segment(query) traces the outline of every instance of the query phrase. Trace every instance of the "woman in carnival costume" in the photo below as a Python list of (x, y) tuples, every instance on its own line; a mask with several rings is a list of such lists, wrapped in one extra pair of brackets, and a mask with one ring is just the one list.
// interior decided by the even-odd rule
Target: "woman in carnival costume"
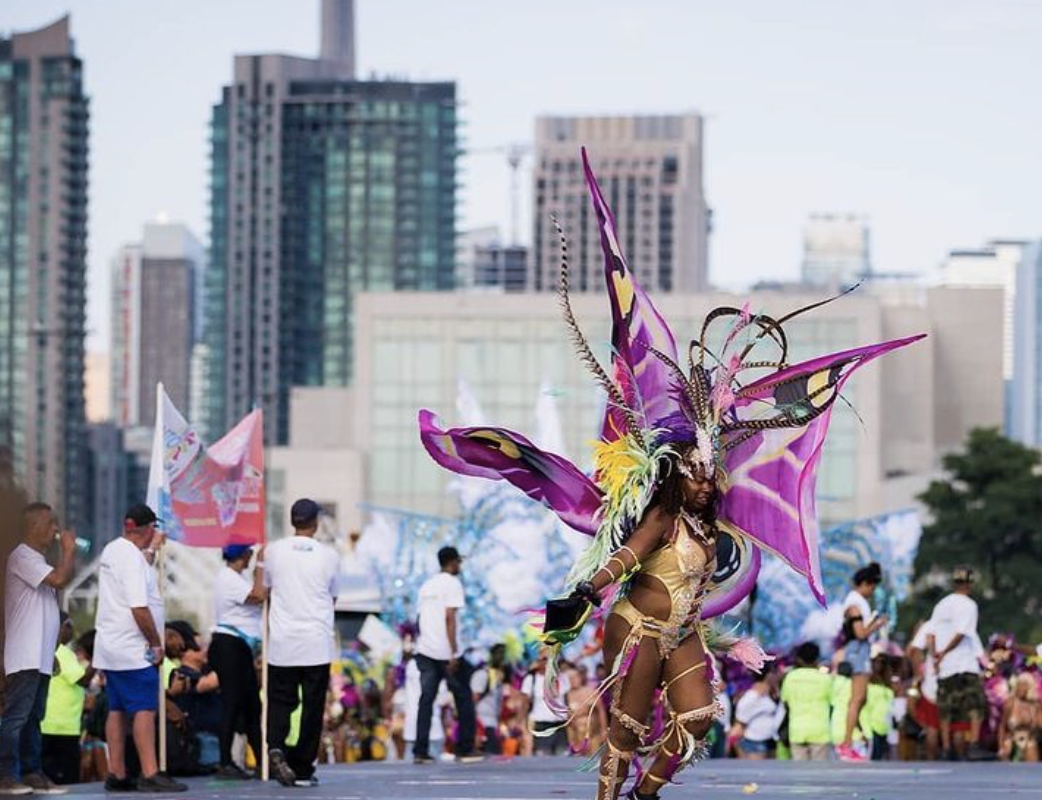
[[(555, 511), (566, 524), (594, 538), (572, 569), (562, 597), (548, 602), (542, 637), (556, 652), (579, 636), (589, 616), (607, 613), (604, 652), (609, 674), (597, 693), (611, 692), (610, 730), (600, 758), (598, 800), (616, 800), (633, 765), (638, 771), (629, 798), (650, 798), (704, 750), (703, 739), (718, 711), (709, 663), (710, 652), (732, 657), (759, 669), (766, 658), (756, 643), (715, 627), (710, 621), (740, 602), (754, 587), (764, 547), (807, 578), (813, 594), (823, 603), (814, 494), (815, 475), (833, 405), (848, 377), (862, 364), (922, 337), (912, 337), (849, 350), (790, 365), (784, 322), (823, 303), (776, 318), (744, 308), (721, 307), (709, 312), (699, 336), (687, 347), (687, 370), (680, 367), (675, 336), (625, 265), (613, 219), (583, 151), (584, 169), (599, 225), (613, 326), (611, 374), (598, 363), (573, 316), (569, 300), (567, 250), (563, 235), (560, 301), (576, 349), (608, 396), (600, 440), (595, 447), (593, 480), (564, 458), (541, 450), (520, 434), (493, 426), (442, 430), (431, 411), (419, 412), (421, 441), (438, 464), (463, 475), (506, 480)], [(707, 336), (725, 323), (718, 347), (710, 348)]]

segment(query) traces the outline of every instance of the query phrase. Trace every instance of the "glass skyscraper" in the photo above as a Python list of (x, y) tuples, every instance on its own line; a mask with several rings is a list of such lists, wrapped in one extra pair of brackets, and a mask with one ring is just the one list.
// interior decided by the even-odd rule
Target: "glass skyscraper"
[(44, 28), (0, 39), (0, 457), (11, 462), (15, 474), (32, 498), (52, 503), (66, 524), (75, 525), (85, 520), (83, 467), (86, 445), (84, 382), (85, 350), (88, 129), (88, 102), (82, 87), (82, 62), (75, 56), (67, 16)]
[(210, 436), (219, 435), (258, 402), (268, 413), (267, 441), (283, 444), (288, 438), (289, 396), (291, 386), (348, 385), (352, 378), (353, 298), (361, 290), (445, 290), (453, 287), (455, 250), (457, 115), (455, 84), (354, 80), (345, 61), (265, 55), (236, 57), (234, 85), (226, 87), (211, 122), (211, 248), (205, 301), (207, 357), (206, 423)]

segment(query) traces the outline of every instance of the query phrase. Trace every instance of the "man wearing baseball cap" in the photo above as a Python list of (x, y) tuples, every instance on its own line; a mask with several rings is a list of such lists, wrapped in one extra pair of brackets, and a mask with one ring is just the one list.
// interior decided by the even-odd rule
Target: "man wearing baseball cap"
[[(157, 516), (146, 504), (136, 504), (125, 513), (123, 535), (105, 546), (100, 558), (94, 666), (105, 673), (109, 710), (105, 726), (109, 774), (105, 784), (106, 791), (173, 792), (186, 790), (187, 786), (159, 773), (155, 740), (159, 687), (159, 667), (165, 655), (161, 633), (164, 629), (164, 611), (155, 571), (145, 556), (156, 536)], [(128, 778), (124, 750), (129, 720), (142, 773), (136, 782)]]
[[(272, 775), (284, 786), (315, 786), (314, 767), (321, 738), (325, 699), (334, 651), (334, 608), (339, 572), (339, 556), (332, 548), (314, 540), (322, 508), (312, 499), (299, 499), (291, 507), (291, 519), (294, 535), (273, 542), (265, 547), (263, 580), (270, 591), (268, 660), (269, 670), (268, 746)], [(299, 736), (296, 746), (287, 750), (286, 743), (290, 728), (290, 717), (298, 704), (302, 704)]]
[(982, 650), (977, 632), (978, 610), (976, 602), (970, 597), (976, 575), (970, 567), (961, 566), (954, 568), (952, 576), (953, 590), (936, 605), (930, 620), (933, 631), (931, 649), (938, 679), (938, 690), (937, 694), (942, 746), (950, 760), (959, 760), (952, 742), (952, 723), (969, 723), (966, 756), (969, 760), (984, 760), (994, 757), (979, 744), (981, 727), (987, 708), (987, 703), (980, 677), (981, 667), (979, 657)]
[(455, 547), (447, 546), (440, 549), (437, 555), (440, 571), (421, 586), (418, 599), (419, 633), (416, 648), (416, 662), (420, 673), (421, 687), (414, 750), (414, 764), (432, 763), (429, 740), (432, 712), (441, 682), (445, 680), (454, 698), (459, 722), (459, 734), (456, 749), (456, 759), (461, 762), (480, 761), (482, 757), (474, 751), (476, 719), (468, 665), (462, 660), (458, 637), (458, 613), (465, 603), (464, 588), (458, 576), (461, 570), (462, 558)]

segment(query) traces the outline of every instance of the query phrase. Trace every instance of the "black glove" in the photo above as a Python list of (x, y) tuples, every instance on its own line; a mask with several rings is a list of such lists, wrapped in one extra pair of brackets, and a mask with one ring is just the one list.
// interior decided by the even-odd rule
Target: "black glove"
[(602, 601), (598, 593), (590, 581), (581, 581), (575, 587), (571, 596), (581, 598), (589, 602), (596, 607), (600, 607)]

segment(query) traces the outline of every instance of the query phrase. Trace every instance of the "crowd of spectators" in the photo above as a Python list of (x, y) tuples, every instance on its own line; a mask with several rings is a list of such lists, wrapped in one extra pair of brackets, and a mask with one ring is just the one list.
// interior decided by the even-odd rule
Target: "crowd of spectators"
[[(269, 660), (269, 683), (288, 716), (278, 734), (277, 752), (285, 752), (297, 784), (314, 785), (314, 764), (412, 758), (416, 763), (446, 758), (523, 757), (560, 754), (593, 757), (606, 739), (610, 692), (597, 692), (605, 673), (596, 638), (548, 684), (548, 653), (523, 634), (485, 650), (458, 646), (454, 612), (464, 606), (459, 581), (461, 558), (452, 547), (438, 553), (443, 570), (429, 581), (426, 637), (413, 626), (402, 629), (401, 658), (394, 663), (377, 660), (358, 642), (347, 644), (324, 665), (295, 664), (316, 648), (300, 625), (311, 620), (314, 642), (331, 641), (333, 561), (313, 539), (318, 508), (311, 502), (294, 518), (298, 536), (268, 550), (269, 573), (245, 578), (250, 548), (226, 548), (218, 605), (230, 603), (213, 630), (201, 634), (187, 620), (165, 620), (156, 599), (148, 553), (155, 516), (145, 507), (130, 510), (125, 535), (107, 548), (101, 565), (109, 570), (93, 628), (78, 636), (68, 615), (59, 615), (55, 592), (71, 575), (71, 536), (62, 535), (59, 567), (49, 567), (42, 554), (58, 532), (52, 510), (40, 503), (27, 508), (24, 543), (7, 562), (5, 698), (0, 717), (0, 794), (59, 794), (64, 784), (100, 780), (117, 789), (132, 780), (156, 790), (176, 784), (169, 776), (208, 774), (238, 779), (255, 775), (260, 761), (257, 722), (263, 666), (257, 640), (260, 600), (288, 580), (311, 580), (283, 594), (284, 652)], [(827, 659), (817, 643), (808, 641), (778, 654), (755, 674), (728, 660), (711, 663), (722, 708), (707, 737), (710, 758), (887, 760), (986, 759), (1038, 762), (1042, 727), (1040, 649), (997, 634), (983, 644), (977, 634), (972, 569), (961, 568), (952, 575), (952, 592), (915, 629), (904, 647), (869, 601), (882, 576), (876, 564), (854, 575), (854, 588), (843, 604), (843, 625)], [(155, 740), (163, 741), (168, 775), (157, 770)], [(419, 723), (429, 713), (429, 732), (417, 747)], [(156, 717), (166, 720), (157, 737)]]

